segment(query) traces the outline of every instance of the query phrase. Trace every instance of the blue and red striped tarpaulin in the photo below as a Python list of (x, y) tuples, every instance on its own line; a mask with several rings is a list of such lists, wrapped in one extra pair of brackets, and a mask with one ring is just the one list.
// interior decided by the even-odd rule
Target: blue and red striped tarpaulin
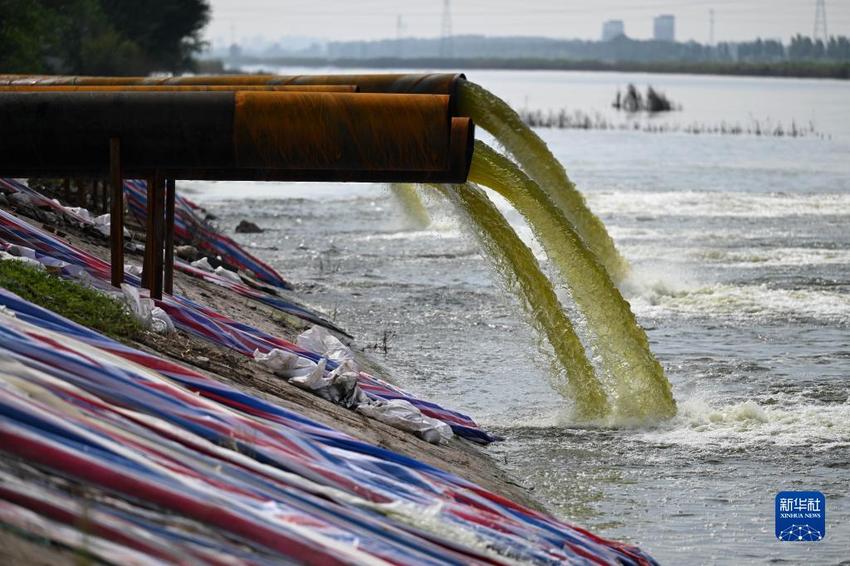
[[(223, 262), (252, 274), (259, 280), (281, 288), (292, 289), (291, 285), (270, 266), (249, 253), (227, 236), (214, 229), (206, 222), (198, 216), (199, 207), (184, 197), (175, 195), (175, 238), (180, 241), (193, 244), (204, 250), (219, 256)], [(125, 182), (124, 188), (130, 212), (141, 222), (145, 223), (147, 202), (147, 187), (145, 181), (131, 180)]]
[[(322, 355), (299, 347), (287, 340), (274, 336), (252, 326), (238, 322), (214, 310), (179, 295), (165, 295), (156, 304), (168, 314), (178, 329), (238, 352), (246, 356), (252, 356), (255, 350), (266, 353), (276, 348), (288, 351), (317, 362), (322, 359)], [(48, 258), (68, 263), (61, 271), (64, 276), (76, 277), (81, 268), (94, 278), (93, 282), (105, 290), (110, 289), (110, 268), (107, 262), (73, 246), (15, 216), (0, 209), (0, 245), (4, 242), (26, 246), (36, 251), (37, 259), (44, 262)], [(415, 406), (425, 415), (446, 422), (457, 435), (477, 442), (486, 443), (493, 441), (494, 437), (484, 431), (468, 416), (420, 399), (386, 382), (364, 372), (359, 372), (358, 381), (366, 394), (373, 398), (386, 399), (404, 399)], [(125, 273), (125, 282), (139, 288), (141, 282), (137, 276)], [(333, 371), (337, 366), (336, 361), (328, 360), (326, 370)]]
[[(39, 527), (44, 538), (68, 541), (73, 535), (49, 527), (85, 525), (92, 542), (86, 548), (95, 555), (121, 563), (137, 563), (141, 556), (165, 562), (220, 563), (270, 563), (288, 559), (307, 563), (500, 564), (521, 561), (542, 564), (653, 564), (653, 560), (635, 547), (611, 541), (512, 502), (452, 474), (358, 440), (271, 403), (236, 390), (182, 366), (116, 342), (0, 289), (0, 451), (7, 453), (2, 466), (19, 460), (129, 500), (124, 504), (111, 497), (94, 500), (91, 506), (75, 505), (61, 489), (36, 485), (32, 473), (13, 478), (0, 467), (0, 520), (24, 532)], [(191, 526), (200, 522), (214, 530), (204, 533)]]

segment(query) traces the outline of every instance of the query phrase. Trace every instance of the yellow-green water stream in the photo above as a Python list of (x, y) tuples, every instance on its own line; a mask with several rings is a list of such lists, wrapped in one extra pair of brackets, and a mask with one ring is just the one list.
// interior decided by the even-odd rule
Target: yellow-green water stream
[(471, 117), (475, 123), (493, 135), (522, 168), (543, 190), (562, 211), (580, 237), (606, 268), (615, 283), (619, 283), (628, 273), (628, 263), (618, 252), (603, 223), (587, 206), (583, 196), (569, 179), (564, 168), (551, 152), (545, 142), (523, 122), (519, 115), (504, 101), (479, 85), (468, 81), (461, 81), (459, 85), (458, 108), (460, 115)]
[(416, 185), (405, 183), (395, 183), (390, 185), (390, 191), (402, 207), (406, 217), (415, 229), (424, 229), (430, 225), (431, 219), (427, 209), (418, 194)]
[[(615, 416), (641, 419), (673, 416), (676, 409), (670, 385), (659, 363), (651, 352), (646, 334), (638, 324), (629, 306), (596, 256), (590, 252), (561, 210), (541, 187), (521, 171), (511, 160), (495, 151), (481, 141), (476, 141), (469, 179), (494, 190), (506, 198), (525, 219), (568, 288), (576, 305), (586, 319), (592, 351), (601, 360), (606, 375), (601, 376)], [(513, 265), (505, 269), (522, 270), (525, 266)], [(487, 230), (495, 229), (486, 223), (482, 226)]]
[(553, 386), (563, 395), (574, 399), (576, 406), (576, 417), (580, 419), (597, 419), (609, 414), (608, 401), (600, 383), (597, 379), (580, 340), (557, 297), (550, 282), (542, 272), (532, 252), (520, 239), (506, 220), (481, 189), (471, 184), (461, 185), (434, 185), (466, 219), (466, 225), (472, 227), (480, 243), (509, 290), (517, 296), (539, 336), (546, 338), (552, 347), (556, 358), (552, 374)]

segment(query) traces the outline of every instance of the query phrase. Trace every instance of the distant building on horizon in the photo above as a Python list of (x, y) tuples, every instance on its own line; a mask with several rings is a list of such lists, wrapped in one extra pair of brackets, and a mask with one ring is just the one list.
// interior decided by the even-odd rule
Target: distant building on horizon
[(662, 41), (675, 42), (675, 18), (673, 15), (665, 14), (654, 18), (654, 28), (653, 38), (657, 41)]
[(621, 36), (625, 36), (624, 25), (623, 20), (608, 20), (603, 23), (602, 30), (602, 41), (610, 41)]

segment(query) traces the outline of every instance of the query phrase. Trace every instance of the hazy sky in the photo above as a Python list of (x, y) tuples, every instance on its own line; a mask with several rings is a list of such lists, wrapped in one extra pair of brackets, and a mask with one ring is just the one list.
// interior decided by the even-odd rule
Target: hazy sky
[[(627, 35), (634, 38), (649, 38), (652, 31), (652, 17), (662, 12), (676, 15), (677, 39), (707, 42), (709, 35), (709, 10), (715, 10), (715, 41), (751, 39), (757, 36), (787, 39), (796, 33), (813, 34), (816, 0), (451, 0), (452, 30), (454, 34), (521, 35), (539, 35), (563, 38), (598, 38), (603, 20), (620, 19), (624, 21)], [(237, 40), (261, 35), (273, 41), (285, 36), (309, 36), (330, 39), (371, 39), (397, 37), (397, 17), (402, 16), (404, 36), (431, 37), (440, 35), (443, 7), (443, 0), (211, 0), (213, 14), (206, 36), (217, 42), (230, 41), (231, 31)], [(826, 0), (828, 31), (834, 35), (850, 35), (850, 0)]]

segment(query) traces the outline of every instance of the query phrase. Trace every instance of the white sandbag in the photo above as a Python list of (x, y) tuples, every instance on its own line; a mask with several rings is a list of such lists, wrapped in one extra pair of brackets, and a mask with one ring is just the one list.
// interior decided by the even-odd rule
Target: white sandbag
[(153, 300), (149, 298), (141, 296), (139, 289), (124, 282), (121, 287), (125, 303), (128, 307), (133, 315), (140, 321), (143, 326), (157, 333), (167, 333), (175, 330), (173, 322), (164, 310), (156, 306)]
[(317, 363), (309, 359), (301, 357), (294, 353), (279, 349), (274, 349), (267, 353), (263, 353), (258, 350), (254, 350), (254, 359), (277, 375), (286, 378), (289, 383), (314, 394), (337, 405), (352, 409), (365, 402), (369, 401), (367, 396), (361, 391), (358, 385), (358, 373), (352, 370), (351, 363), (338, 366), (334, 371), (326, 373), (327, 358), (323, 358)]
[(453, 433), (449, 425), (439, 420), (425, 416), (419, 409), (406, 400), (398, 399), (391, 400), (372, 400), (368, 403), (364, 403), (358, 406), (356, 410), (369, 417), (399, 429), (413, 433), (430, 443), (436, 444), (452, 439)]
[(221, 277), (225, 278), (237, 283), (242, 283), (242, 281), (238, 274), (221, 266), (215, 268), (214, 272)]
[(214, 270), (206, 257), (202, 257), (201, 259), (191, 262), (192, 266), (207, 272), (214, 272)]
[(170, 317), (162, 308), (156, 306), (151, 309), (151, 320), (150, 329), (157, 333), (169, 333), (175, 331), (175, 327)]
[(25, 246), (14, 244), (8, 245), (7, 252), (15, 256), (30, 258), (37, 261), (37, 256), (35, 251), (31, 248)]
[[(288, 379), (296, 377), (302, 377), (314, 374), (320, 365), (309, 359), (301, 357), (294, 353), (284, 350), (275, 348), (267, 353), (263, 353), (259, 349), (255, 349), (253, 354), (254, 360), (261, 364), (274, 374)], [(323, 374), (325, 368), (323, 360), (319, 374)]]
[(73, 207), (63, 206), (62, 208), (66, 211), (79, 217), (90, 223), (94, 222), (93, 221), (93, 217), (89, 210), (85, 208), (81, 207)]
[(345, 407), (351, 409), (355, 409), (362, 404), (370, 402), (370, 398), (359, 388), (359, 368), (353, 360), (343, 360), (329, 375), (331, 381), (330, 390), (325, 392), (325, 398)]
[(5, 251), (0, 251), (0, 261), (16, 261), (30, 266), (40, 270), (45, 270), (44, 266), (37, 260), (29, 257), (23, 256), (19, 256), (13, 255)]
[(326, 360), (322, 359), (317, 363), (313, 363), (313, 367), (308, 371), (300, 375), (296, 375), (287, 380), (292, 384), (300, 388), (316, 392), (331, 386), (333, 382), (333, 378), (329, 374), (325, 375), (326, 364)]
[[(108, 238), (111, 234), (111, 215), (108, 213), (93, 218), (92, 222), (96, 230)], [(130, 236), (130, 233), (125, 226), (123, 230), (123, 236)]]
[(37, 262), (40, 267), (54, 273), (64, 270), (73, 275), (77, 271), (71, 268), (73, 265), (63, 261), (52, 257), (42, 255), (41, 257), (38, 257), (34, 249), (21, 245), (13, 244), (8, 246), (6, 252), (21, 259), (26, 258), (32, 261), (28, 262), (35, 267), (35, 264), (30, 262)]
[(326, 328), (319, 326), (313, 326), (298, 336), (295, 343), (300, 347), (328, 358), (333, 361), (342, 362), (349, 360), (353, 362), (354, 358), (354, 353), (326, 329)]

